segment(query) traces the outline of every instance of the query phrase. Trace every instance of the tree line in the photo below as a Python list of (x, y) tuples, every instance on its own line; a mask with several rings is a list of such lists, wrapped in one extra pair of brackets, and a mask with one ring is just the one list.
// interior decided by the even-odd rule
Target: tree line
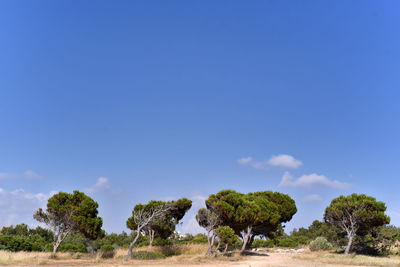
[(32, 229), (24, 224), (2, 228), (0, 232), (0, 249), (15, 251), (23, 250), (30, 251), (57, 251), (94, 252), (104, 246), (128, 247), (127, 258), (131, 257), (133, 248), (139, 246), (166, 245), (184, 243), (208, 243), (207, 256), (220, 252), (223, 253), (236, 248), (242, 253), (252, 248), (277, 246), (290, 247), (301, 245), (310, 245), (310, 248), (320, 248), (343, 247), (345, 255), (352, 251), (366, 253), (386, 253), (394, 243), (400, 239), (400, 228), (389, 226), (390, 218), (385, 214), (386, 208), (385, 203), (378, 201), (374, 198), (363, 194), (354, 194), (333, 199), (325, 210), (323, 222), (316, 221), (308, 228), (294, 229), (290, 235), (284, 234), (284, 224), (292, 219), (297, 211), (295, 201), (287, 194), (269, 191), (251, 192), (246, 194), (231, 190), (223, 190), (211, 195), (205, 201), (206, 208), (199, 209), (196, 216), (197, 221), (207, 234), (191, 235), (182, 236), (176, 233), (175, 228), (192, 205), (192, 201), (186, 198), (170, 201), (151, 201), (145, 204), (138, 204), (133, 207), (132, 214), (126, 221), (126, 227), (131, 230), (131, 234), (107, 234), (102, 228), (103, 220), (98, 215), (98, 203), (82, 192), (76, 191), (72, 193), (60, 192), (49, 198), (45, 210), (40, 209), (32, 216), (38, 221), (44, 224), (47, 228), (39, 227)]

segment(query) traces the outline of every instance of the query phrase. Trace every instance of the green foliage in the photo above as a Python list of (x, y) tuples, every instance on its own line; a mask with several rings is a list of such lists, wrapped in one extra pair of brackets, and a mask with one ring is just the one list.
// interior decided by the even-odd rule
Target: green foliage
[(151, 230), (155, 231), (155, 235), (160, 238), (165, 240), (170, 237), (174, 232), (176, 226), (186, 213), (190, 209), (192, 205), (192, 201), (184, 198), (173, 201), (157, 201), (153, 200), (145, 204), (138, 204), (133, 208), (132, 215), (127, 221), (127, 227), (132, 230), (135, 230), (137, 227), (134, 218), (135, 213), (142, 211), (149, 211), (157, 207), (164, 206), (168, 206), (169, 208), (163, 215), (159, 217), (152, 220), (143, 230), (144, 233), (148, 233), (150, 229)]
[(190, 243), (195, 244), (207, 244), (208, 240), (207, 236), (204, 234), (199, 233), (194, 236), (192, 240), (190, 240)]
[[(326, 209), (324, 215), (325, 221), (330, 223), (343, 231), (346, 231), (345, 227), (350, 227), (351, 223), (349, 217), (353, 217), (355, 234), (362, 235), (366, 234), (375, 227), (381, 226), (390, 223), (390, 218), (385, 214), (386, 208), (385, 203), (378, 201), (374, 198), (363, 194), (353, 194), (348, 196), (341, 196), (332, 200), (331, 204)], [(343, 221), (345, 225), (343, 225)]]
[(281, 247), (288, 247), (293, 248), (298, 246), (299, 245), (298, 241), (294, 238), (290, 237), (283, 237), (285, 238), (278, 239), (278, 246)]
[(145, 260), (162, 259), (166, 257), (165, 255), (159, 252), (145, 251), (133, 251), (131, 257), (132, 259)]
[(101, 258), (114, 258), (115, 254), (116, 254), (115, 249), (112, 245), (110, 245), (106, 244), (108, 245), (103, 245), (100, 250), (100, 254)]
[(0, 235), (0, 244), (5, 250), (14, 251), (12, 252), (21, 251), (32, 251), (32, 243), (27, 241), (27, 239), (23, 237), (19, 236), (5, 235)]
[(44, 251), (47, 244), (52, 242), (53, 238), (52, 232), (44, 228), (38, 227), (31, 229), (25, 224), (20, 224), (13, 226), (3, 227), (0, 232), (0, 242), (2, 249), (6, 250), (15, 251)]
[(235, 235), (234, 231), (231, 227), (227, 226), (219, 226), (219, 227), (215, 229), (215, 231), (216, 235), (223, 244), (227, 244), (228, 246), (233, 244), (235, 240)]
[(219, 225), (230, 226), (238, 236), (241, 232), (250, 230), (251, 236), (263, 236), (271, 238), (275, 237), (282, 229), (282, 223), (288, 222), (297, 211), (295, 203), (288, 195), (277, 192), (266, 191), (244, 194), (231, 190), (222, 190), (216, 194), (210, 195), (206, 202), (207, 209), (216, 214), (221, 221)]
[(252, 248), (271, 248), (275, 246), (274, 240), (268, 239), (267, 240), (258, 238), (257, 239), (256, 238), (252, 244)]
[(346, 244), (345, 235), (341, 234), (341, 230), (338, 229), (330, 223), (325, 222), (321, 222), (316, 220), (307, 228), (299, 228), (298, 230), (294, 229), (290, 236), (298, 239), (299, 244), (307, 244), (318, 237), (321, 236), (325, 237), (328, 241), (338, 247), (342, 246)]
[(85, 244), (79, 243), (63, 243), (59, 246), (58, 251), (65, 252), (79, 252), (83, 253), (87, 252)]
[(354, 241), (354, 250), (358, 253), (372, 255), (387, 255), (391, 254), (392, 250), (395, 246), (396, 242), (400, 239), (400, 227), (396, 227), (392, 225), (384, 226), (378, 227), (369, 233), (365, 235), (356, 237)]
[(331, 250), (333, 247), (331, 243), (327, 241), (328, 240), (324, 237), (317, 237), (315, 240), (311, 241), (309, 245), (309, 249), (312, 251), (327, 250)]
[(330, 223), (342, 231), (346, 233), (349, 239), (345, 252), (345, 254), (348, 254), (351, 247), (353, 238), (357, 235), (360, 236), (364, 236), (372, 232), (375, 228), (390, 223), (390, 218), (385, 214), (386, 208), (385, 203), (377, 201), (375, 198), (361, 194), (359, 195), (354, 193), (354, 194), (347, 196), (341, 196), (332, 200), (331, 204), (325, 209), (324, 217), (325, 221)]
[(80, 232), (90, 239), (95, 239), (101, 235), (102, 219), (96, 215), (98, 215), (98, 203), (88, 196), (76, 190), (72, 194), (61, 192), (52, 196), (48, 201), (46, 212), (40, 209), (35, 213), (34, 218), (41, 222), (48, 224), (52, 222), (59, 225), (66, 224), (74, 230), (76, 230)]

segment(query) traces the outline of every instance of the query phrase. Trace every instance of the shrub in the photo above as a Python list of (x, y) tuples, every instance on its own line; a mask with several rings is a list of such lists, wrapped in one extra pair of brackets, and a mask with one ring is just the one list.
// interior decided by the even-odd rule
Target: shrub
[(144, 260), (161, 259), (165, 258), (165, 255), (159, 252), (145, 251), (135, 251), (137, 252), (132, 252), (131, 258), (133, 259)]
[(106, 244), (108, 245), (103, 245), (100, 250), (100, 257), (103, 258), (112, 258), (114, 257), (116, 253), (114, 247), (112, 245)]
[(266, 240), (257, 238), (253, 241), (252, 248), (258, 248), (262, 247), (266, 248), (270, 248), (274, 247), (274, 241), (270, 239)]
[(208, 243), (208, 239), (206, 235), (204, 234), (196, 234), (190, 242), (190, 243), (195, 244), (206, 244)]
[(299, 244), (296, 240), (290, 237), (286, 237), (288, 238), (279, 239), (278, 244), (279, 247), (289, 247), (294, 248), (292, 247), (297, 247)]
[(316, 239), (311, 242), (310, 243), (309, 247), (311, 251), (325, 250), (329, 250), (333, 248), (332, 244), (330, 242), (329, 243), (325, 237), (317, 237)]
[(59, 246), (58, 251), (63, 252), (78, 252), (85, 253), (87, 252), (86, 247), (84, 244), (80, 243), (63, 243)]

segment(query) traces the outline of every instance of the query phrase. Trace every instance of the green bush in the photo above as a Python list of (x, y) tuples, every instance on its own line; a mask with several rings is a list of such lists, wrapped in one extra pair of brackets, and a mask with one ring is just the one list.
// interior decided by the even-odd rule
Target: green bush
[(190, 242), (190, 243), (195, 244), (201, 244), (208, 243), (208, 239), (206, 235), (204, 234), (196, 234)]
[(259, 248), (263, 247), (266, 248), (270, 248), (274, 247), (274, 241), (270, 239), (266, 240), (257, 238), (253, 241), (252, 248)]
[(112, 245), (106, 244), (107, 245), (103, 245), (100, 250), (100, 254), (101, 258), (114, 258), (115, 254), (116, 254), (115, 249)]
[(85, 253), (87, 252), (86, 247), (84, 244), (80, 243), (61, 243), (57, 251), (64, 252), (78, 252)]
[(294, 248), (292, 247), (297, 247), (299, 244), (296, 240), (290, 237), (286, 237), (288, 238), (279, 239), (278, 244), (279, 247), (289, 247)]
[(316, 239), (311, 242), (310, 241), (309, 247), (311, 251), (325, 250), (329, 250), (333, 248), (332, 244), (330, 242), (329, 243), (325, 237), (317, 237)]
[(145, 251), (136, 251), (138, 252), (133, 252), (131, 256), (132, 259), (144, 260), (161, 259), (165, 258), (166, 256), (163, 254), (159, 252)]

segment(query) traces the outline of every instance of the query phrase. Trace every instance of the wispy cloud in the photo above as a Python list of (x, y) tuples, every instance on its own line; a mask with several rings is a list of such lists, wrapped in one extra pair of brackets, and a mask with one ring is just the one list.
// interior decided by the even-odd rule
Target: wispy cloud
[(57, 192), (52, 190), (50, 193), (34, 193), (27, 191), (23, 189), (14, 190), (9, 192), (1, 188), (0, 189), (0, 226), (5, 226), (24, 222), (30, 225), (37, 225), (38, 223), (33, 220), (33, 215), (35, 211), (39, 208), (45, 208), (47, 203), (47, 199)]
[(322, 200), (322, 197), (320, 195), (316, 194), (311, 194), (307, 196), (302, 200), (305, 202), (317, 202)]
[(274, 166), (285, 168), (297, 169), (299, 167), (303, 164), (300, 160), (295, 159), (293, 156), (285, 154), (281, 154), (279, 155), (275, 155), (273, 156), (267, 161), (269, 165)]
[(24, 175), (25, 178), (30, 179), (41, 179), (42, 177), (42, 176), (31, 170), (26, 170), (23, 175)]
[(98, 181), (91, 187), (86, 189), (85, 191), (90, 194), (93, 194), (99, 192), (106, 191), (110, 190), (109, 179), (106, 177), (100, 177), (96, 180)]
[(6, 179), (13, 178), (17, 176), (17, 174), (13, 173), (6, 173), (2, 172), (4, 173), (0, 173), (0, 179)]
[(204, 228), (200, 227), (196, 219), (196, 215), (198, 210), (201, 208), (205, 208), (205, 201), (208, 197), (200, 195), (196, 195), (189, 198), (192, 200), (192, 207), (185, 216), (182, 220), (183, 224), (177, 228), (180, 233), (183, 234), (189, 233), (192, 234), (205, 233), (205, 232)]
[(42, 178), (42, 176), (32, 170), (26, 170), (25, 172), (21, 173), (4, 173), (6, 172), (0, 173), (0, 180), (2, 179), (19, 178), (34, 179), (38, 179)]
[(281, 154), (279, 155), (275, 155), (271, 156), (268, 160), (258, 161), (255, 160), (251, 157), (245, 157), (238, 160), (237, 159), (238, 164), (243, 165), (249, 165), (257, 169), (265, 169), (270, 166), (279, 167), (289, 169), (296, 169), (302, 165), (303, 163), (299, 160), (295, 159), (293, 156), (285, 154)]
[(302, 187), (311, 187), (316, 185), (320, 185), (330, 187), (336, 189), (348, 189), (350, 186), (350, 184), (342, 182), (336, 180), (332, 180), (327, 177), (323, 175), (319, 175), (314, 173), (307, 175), (303, 175), (297, 179), (293, 179), (293, 177), (289, 172), (285, 172), (279, 185), (279, 186)]

